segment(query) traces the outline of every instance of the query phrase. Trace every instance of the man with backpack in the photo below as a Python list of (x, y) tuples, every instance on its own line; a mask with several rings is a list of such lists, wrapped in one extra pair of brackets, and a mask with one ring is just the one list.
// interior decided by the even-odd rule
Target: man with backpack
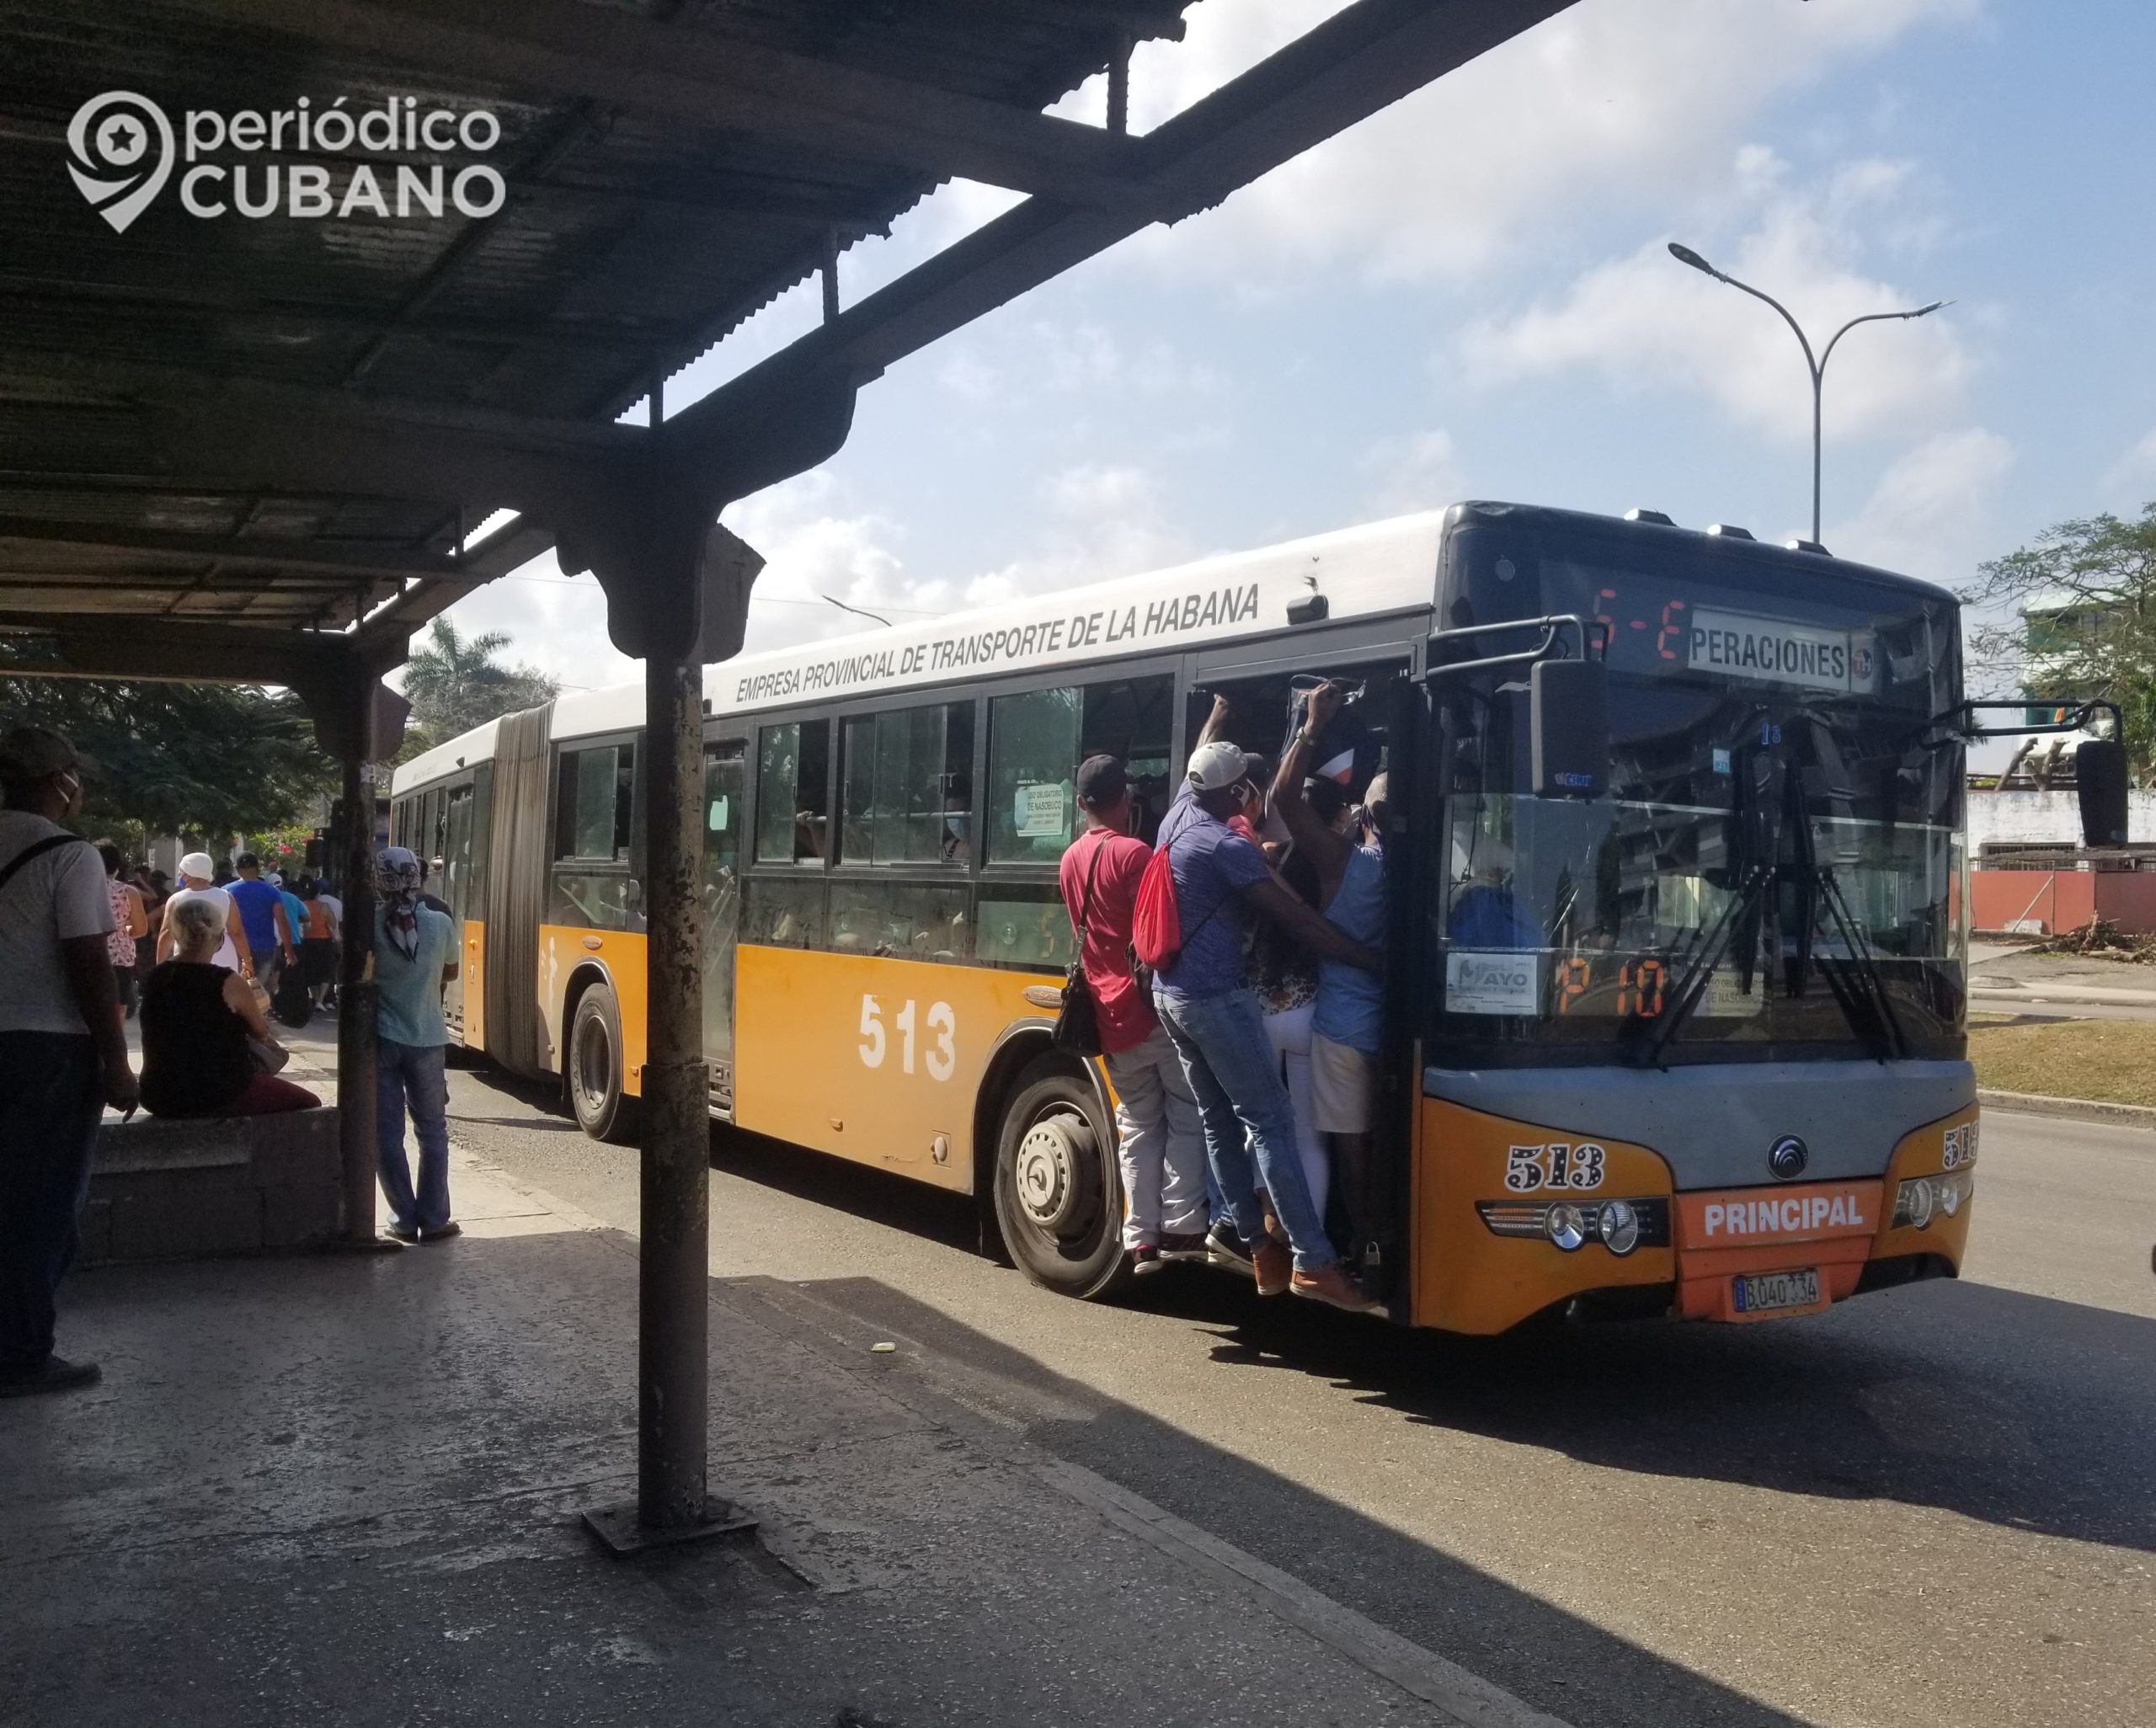
[(24, 726), (0, 737), (0, 1398), (93, 1384), (99, 1376), (94, 1363), (67, 1362), (54, 1355), (54, 1291), (74, 1256), (93, 1144), (104, 1105), (131, 1112), (137, 1101), (108, 944), (115, 924), (104, 867), (93, 847), (57, 825), (80, 808), (88, 765), (60, 733)]
[(1098, 1043), (1116, 1097), (1119, 1165), (1127, 1203), (1122, 1235), (1135, 1273), (1153, 1273), (1169, 1260), (1207, 1260), (1206, 1144), (1197, 1106), (1177, 1051), (1134, 976), (1129, 947), (1137, 889), (1152, 850), (1131, 835), (1132, 804), (1124, 762), (1113, 755), (1091, 756), (1079, 767), (1074, 786), (1086, 827), (1062, 856), (1059, 878), (1061, 894), (1079, 942), (1079, 965), (1094, 1005)]
[[(1314, 1208), (1299, 1155), (1293, 1108), (1246, 977), (1244, 937), (1252, 914), (1279, 923), (1314, 956), (1376, 972), (1383, 959), (1311, 909), (1272, 875), (1258, 847), (1229, 826), (1253, 771), (1251, 760), (1237, 745), (1214, 737), (1224, 716), (1218, 707), (1161, 827), (1133, 920), (1139, 957), (1155, 967), (1155, 1005), (1181, 1059), (1199, 1109), (1213, 1178), (1229, 1210), (1233, 1229), (1216, 1224), (1208, 1240), (1215, 1257), (1251, 1267), (1262, 1296), (1288, 1292), (1359, 1313), (1374, 1305), (1342, 1266)], [(1286, 1248), (1267, 1234), (1257, 1191), (1260, 1181), (1289, 1241)]]

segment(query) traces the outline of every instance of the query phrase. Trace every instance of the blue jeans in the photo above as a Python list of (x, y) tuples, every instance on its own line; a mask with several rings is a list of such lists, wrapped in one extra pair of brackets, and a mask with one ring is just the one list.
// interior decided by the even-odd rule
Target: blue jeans
[(54, 1293), (78, 1247), (78, 1220), (88, 1191), (91, 1158), (103, 1108), (101, 1070), (93, 1041), (86, 1034), (0, 1031), (0, 1377), (32, 1372), (41, 1367), (52, 1352), (55, 1327)]
[[(448, 1179), (447, 1088), (445, 1046), (410, 1046), (384, 1037), (379, 1039), (376, 1139), (379, 1180), (394, 1221), (400, 1226), (437, 1230), (451, 1219)], [(404, 1121), (408, 1102), (419, 1147), (419, 1181), (416, 1196), (405, 1150)]]
[(1300, 1160), (1293, 1108), (1255, 996), (1247, 988), (1214, 996), (1191, 1000), (1156, 993), (1155, 1005), (1180, 1057), (1198, 1106), (1212, 1174), (1237, 1230), (1249, 1244), (1264, 1240), (1263, 1219), (1255, 1191), (1261, 1178), (1276, 1216), (1289, 1236), (1297, 1269), (1311, 1273), (1337, 1258), (1312, 1203)]

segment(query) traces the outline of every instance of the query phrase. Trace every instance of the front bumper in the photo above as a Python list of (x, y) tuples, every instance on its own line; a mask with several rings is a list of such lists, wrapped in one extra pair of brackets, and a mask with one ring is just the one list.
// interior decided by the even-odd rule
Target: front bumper
[[(1895, 1221), (1895, 1199), (1903, 1182), (1973, 1165), (1977, 1112), (1973, 1101), (1899, 1135), (1884, 1157), (1872, 1154), (1870, 1171), (1813, 1181), (1763, 1181), (1739, 1186), (1680, 1187), (1675, 1157), (1652, 1145), (1594, 1135), (1591, 1126), (1561, 1128), (1473, 1108), (1445, 1096), (1425, 1096), (1418, 1116), (1414, 1158), (1415, 1246), (1411, 1312), (1416, 1324), (1468, 1333), (1500, 1332), (1538, 1314), (1577, 1302), (1584, 1311), (1661, 1312), (1684, 1319), (1742, 1321), (1815, 1312), (1861, 1290), (1960, 1270), (1973, 1203), (1919, 1224)], [(1525, 1202), (1593, 1204), (1620, 1198), (1667, 1208), (1667, 1235), (1620, 1256), (1592, 1237), (1573, 1245), (1492, 1229), (1490, 1217), (1516, 1217)], [(1818, 1272), (1818, 1300), (1806, 1306), (1746, 1314), (1736, 1302), (1736, 1278), (1809, 1269)], [(1717, 1125), (1694, 1118), (1684, 1125), (1688, 1136), (1715, 1137)], [(1846, 1148), (1837, 1149), (1843, 1169), (1852, 1160)]]

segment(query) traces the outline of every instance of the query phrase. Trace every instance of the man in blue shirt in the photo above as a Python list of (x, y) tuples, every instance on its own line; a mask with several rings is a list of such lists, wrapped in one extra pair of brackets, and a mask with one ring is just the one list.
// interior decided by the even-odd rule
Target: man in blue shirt
[(261, 877), (259, 861), (253, 853), (242, 853), (234, 862), (238, 877), (227, 890), (240, 915), (249, 951), (255, 961), (257, 978), (264, 989), (274, 993), (280, 965), (296, 957), (297, 934), (287, 917), (278, 886)]
[[(1257, 845), (1227, 824), (1241, 810), (1252, 760), (1231, 742), (1203, 741), (1189, 760), (1185, 782), (1161, 826), (1156, 846), (1168, 856), (1182, 945), (1176, 959), (1155, 974), (1155, 1001), (1198, 1101), (1214, 1181), (1229, 1209), (1234, 1230), (1216, 1224), (1209, 1240), (1219, 1257), (1251, 1267), (1262, 1295), (1292, 1293), (1359, 1312), (1373, 1304), (1342, 1267), (1313, 1205), (1297, 1149), (1293, 1107), (1246, 976), (1244, 938), (1252, 913), (1279, 922), (1312, 954), (1375, 971), (1382, 959), (1314, 912), (1273, 876)], [(1267, 1233), (1257, 1191), (1260, 1179), (1289, 1245), (1284, 1249)]]
[[(392, 1217), (387, 1233), (403, 1242), (430, 1241), (462, 1234), (451, 1216), (448, 1182), (446, 1032), (441, 1005), (442, 988), (459, 970), (454, 925), (448, 915), (419, 903), (422, 867), (409, 849), (392, 846), (377, 855), (378, 890), (373, 947), (378, 1042), (377, 1157), (379, 1178)], [(405, 1149), (404, 1117), (408, 1105), (419, 1148), (419, 1181), (415, 1191)]]

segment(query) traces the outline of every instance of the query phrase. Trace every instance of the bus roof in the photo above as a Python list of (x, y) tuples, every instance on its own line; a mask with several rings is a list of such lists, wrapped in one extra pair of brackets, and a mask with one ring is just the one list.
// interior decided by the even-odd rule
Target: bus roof
[[(703, 685), (707, 714), (752, 712), (883, 691), (1097, 662), (1139, 651), (1191, 648), (1287, 628), (1286, 606), (1317, 592), (1328, 600), (1327, 622), (1392, 615), (1434, 605), (1440, 544), (1447, 520), (1553, 530), (1571, 535), (1716, 546), (1717, 555), (1756, 567), (1802, 568), (1955, 600), (1950, 591), (1886, 571), (1745, 539), (1712, 537), (1687, 528), (1534, 505), (1470, 502), (1420, 513), (910, 624), (739, 658), (706, 668)], [(560, 697), (553, 707), (550, 736), (560, 739), (634, 730), (643, 725), (644, 691), (638, 682)], [(493, 722), (417, 756), (396, 771), (393, 790), (400, 793), (492, 757), (496, 726)]]

